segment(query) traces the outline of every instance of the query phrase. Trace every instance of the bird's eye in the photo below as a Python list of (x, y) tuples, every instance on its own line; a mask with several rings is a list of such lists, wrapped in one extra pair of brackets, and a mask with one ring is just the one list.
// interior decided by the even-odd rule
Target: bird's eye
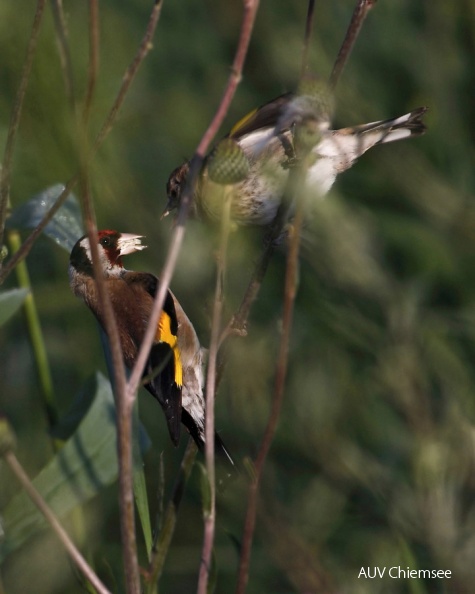
[(104, 237), (100, 239), (100, 244), (104, 247), (108, 247), (111, 245), (111, 241), (109, 237)]

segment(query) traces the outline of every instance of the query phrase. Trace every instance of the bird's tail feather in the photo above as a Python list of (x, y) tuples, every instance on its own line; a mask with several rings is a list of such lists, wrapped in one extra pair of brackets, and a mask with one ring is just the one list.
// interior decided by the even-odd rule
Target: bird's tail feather
[[(225, 473), (227, 477), (231, 477), (237, 473), (237, 467), (231, 455), (225, 446), (219, 435), (215, 432), (215, 447), (216, 459), (222, 462), (223, 472), (219, 473), (221, 475)], [(204, 438), (202, 429), (200, 430), (194, 421), (186, 410), (182, 408), (182, 421), (197, 445), (200, 451), (204, 452)], [(227, 481), (221, 480), (222, 484)]]
[(355, 127), (357, 133), (355, 137), (359, 137), (361, 145), (361, 152), (365, 152), (369, 148), (377, 144), (381, 144), (395, 141), (412, 136), (422, 135), (426, 131), (426, 127), (422, 120), (422, 118), (427, 110), (427, 107), (420, 107), (400, 117), (371, 123)]

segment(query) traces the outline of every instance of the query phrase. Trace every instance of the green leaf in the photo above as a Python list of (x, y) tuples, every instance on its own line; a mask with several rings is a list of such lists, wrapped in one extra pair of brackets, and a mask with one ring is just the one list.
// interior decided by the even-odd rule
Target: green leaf
[[(116, 447), (116, 432), (115, 409), (112, 391), (109, 383), (101, 374), (97, 374), (94, 400), (87, 414), (74, 434), (33, 481), (35, 487), (58, 517), (63, 517), (75, 507), (88, 501), (105, 487), (115, 481), (118, 475), (118, 465)], [(2, 525), (3, 539), (0, 545), (0, 561), (26, 541), (35, 533), (47, 526), (46, 521), (23, 491), (12, 499), (2, 513)]]
[(150, 554), (152, 550), (153, 542), (151, 522), (143, 461), (140, 445), (137, 437), (140, 433), (140, 423), (138, 413), (138, 399), (136, 399), (133, 411), (133, 418), (134, 434), (135, 438), (133, 442), (133, 483), (134, 497), (144, 537), (147, 552)]
[(89, 378), (75, 395), (71, 404), (67, 412), (60, 418), (58, 423), (50, 430), (50, 435), (55, 439), (65, 442), (76, 432), (80, 424), (84, 419), (88, 412), (96, 396), (97, 384), (97, 376), (95, 375)]
[(29, 290), (25, 288), (16, 289), (0, 292), (0, 325), (4, 324), (20, 307), (28, 294)]
[[(81, 210), (77, 199), (73, 194), (69, 194), (64, 203), (45, 228), (43, 233), (69, 252), (70, 252), (75, 243), (84, 233), (82, 223)], [(25, 203), (14, 209), (11, 215), (7, 220), (7, 228), (35, 228), (54, 204), (64, 189), (64, 185), (56, 184), (36, 195)]]

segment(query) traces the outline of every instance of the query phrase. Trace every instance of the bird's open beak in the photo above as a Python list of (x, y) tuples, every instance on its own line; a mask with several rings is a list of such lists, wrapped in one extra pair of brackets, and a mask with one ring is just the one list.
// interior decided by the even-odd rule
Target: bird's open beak
[(161, 215), (160, 218), (160, 220), (162, 220), (169, 215), (172, 210), (172, 208), (170, 205), (170, 203), (168, 203)]
[(122, 233), (118, 241), (118, 246), (121, 256), (129, 254), (146, 249), (147, 245), (142, 245), (141, 240), (144, 236), (137, 235), (125, 233)]

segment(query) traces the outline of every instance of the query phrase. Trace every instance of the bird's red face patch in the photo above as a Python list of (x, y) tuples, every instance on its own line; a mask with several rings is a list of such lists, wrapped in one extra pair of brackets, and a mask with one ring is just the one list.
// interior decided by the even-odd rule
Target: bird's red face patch
[(121, 234), (119, 232), (111, 230), (100, 230), (98, 234), (99, 245), (103, 248), (107, 255), (109, 261), (113, 266), (115, 265), (122, 266), (121, 256), (119, 247), (118, 242)]

